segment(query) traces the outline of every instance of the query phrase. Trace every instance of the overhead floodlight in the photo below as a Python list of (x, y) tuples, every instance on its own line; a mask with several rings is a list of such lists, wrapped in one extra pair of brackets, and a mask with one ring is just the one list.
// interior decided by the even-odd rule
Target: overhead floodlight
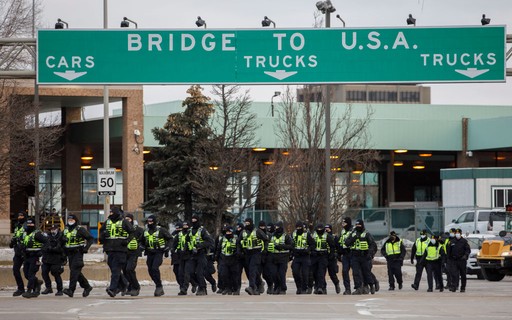
[(412, 14), (409, 14), (409, 16), (406, 21), (407, 23), (407, 25), (412, 25), (416, 26), (416, 20), (417, 19), (413, 18)]
[(484, 13), (482, 16), (481, 23), (482, 25), (486, 25), (490, 24), (491, 19), (490, 18), (486, 18), (486, 16)]
[(318, 1), (316, 4), (317, 9), (321, 11), (323, 14), (327, 13), (331, 13), (336, 11), (336, 10), (330, 0), (326, 0), (324, 1)]
[(124, 17), (120, 24), (120, 27), (123, 28), (128, 28), (130, 26), (130, 22), (134, 24), (136, 29), (138, 29), (138, 24), (134, 21), (126, 17)]
[(207, 26), (205, 20), (204, 20), (199, 16), (198, 15), (197, 19), (196, 23), (195, 23), (197, 27), (202, 27), (203, 25), (205, 29)]
[(68, 26), (68, 23), (64, 21), (59, 18), (57, 21), (57, 23), (55, 25), (55, 29), (64, 29), (64, 25), (67, 30)]
[(261, 23), (262, 23), (263, 28), (264, 27), (269, 27), (271, 23), (275, 29), (276, 25), (275, 22), (270, 19), (266, 16), (265, 16)]
[(336, 18), (337, 18), (343, 23), (343, 27), (345, 27), (345, 22), (338, 13), (336, 16)]

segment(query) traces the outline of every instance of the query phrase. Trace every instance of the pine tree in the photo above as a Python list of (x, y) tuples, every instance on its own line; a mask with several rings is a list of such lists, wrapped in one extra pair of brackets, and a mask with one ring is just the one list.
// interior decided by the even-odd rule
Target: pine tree
[(192, 214), (197, 208), (198, 199), (193, 187), (194, 171), (209, 166), (208, 160), (198, 154), (198, 148), (215, 140), (209, 121), (214, 110), (213, 105), (208, 97), (204, 96), (200, 86), (196, 85), (190, 87), (186, 92), (191, 95), (183, 102), (184, 111), (180, 113), (170, 114), (163, 128), (153, 128), (152, 133), (162, 147), (155, 150), (154, 155), (154, 160), (148, 164), (148, 168), (153, 171), (155, 180), (158, 185), (150, 195), (150, 199), (142, 205), (144, 209), (157, 213), (167, 222), (180, 218), (190, 221)]

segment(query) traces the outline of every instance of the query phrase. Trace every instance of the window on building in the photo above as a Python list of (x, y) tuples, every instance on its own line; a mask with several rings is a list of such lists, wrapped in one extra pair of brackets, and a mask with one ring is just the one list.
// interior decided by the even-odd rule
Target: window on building
[(495, 208), (505, 208), (505, 207), (508, 203), (512, 202), (512, 187), (493, 187), (492, 190), (492, 206)]
[(40, 200), (40, 207), (44, 208), (45, 212), (50, 212), (54, 208), (59, 212), (62, 206), (61, 200), (62, 196), (62, 190), (61, 169), (42, 169), (39, 173), (39, 194), (41, 195)]
[(420, 101), (420, 94), (421, 93), (417, 92), (403, 91), (405, 92), (400, 92), (400, 101), (405, 102), (414, 102), (419, 103)]
[(366, 91), (358, 90), (350, 90), (348, 91), (347, 92), (347, 101), (350, 102), (362, 102), (367, 101), (367, 96)]

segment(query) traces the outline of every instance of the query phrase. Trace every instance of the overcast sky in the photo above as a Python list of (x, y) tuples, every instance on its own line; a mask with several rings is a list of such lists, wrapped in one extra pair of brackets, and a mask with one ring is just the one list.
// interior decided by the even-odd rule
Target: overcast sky
[[(120, 21), (125, 16), (137, 22), (140, 29), (196, 29), (195, 22), (198, 15), (206, 21), (208, 28), (224, 29), (261, 28), (261, 21), (265, 15), (276, 22), (277, 28), (308, 28), (313, 26), (316, 9), (316, 0), (108, 0), (108, 28), (119, 28)], [(512, 0), (331, 0), (348, 27), (403, 27), (408, 14), (412, 14), (417, 20), (417, 26), (437, 26), (478, 25), (483, 13), (496, 25), (512, 25)], [(442, 84), (432, 85), (432, 104), (483, 104), (512, 105), (512, 82), (509, 77), (508, 83), (478, 84)], [(70, 28), (103, 28), (103, 0), (42, 0), (43, 10), (41, 25), (52, 29), (58, 17), (67, 22)], [(174, 100), (182, 100), (187, 96), (185, 92), (188, 86), (172, 86), (145, 86), (144, 102), (148, 104)], [(254, 101), (269, 101), (275, 91), (284, 91), (281, 86), (261, 86), (251, 86), (251, 95)], [(341, 22), (332, 16), (331, 27), (342, 27)], [(512, 27), (507, 26), (507, 34), (512, 33)]]

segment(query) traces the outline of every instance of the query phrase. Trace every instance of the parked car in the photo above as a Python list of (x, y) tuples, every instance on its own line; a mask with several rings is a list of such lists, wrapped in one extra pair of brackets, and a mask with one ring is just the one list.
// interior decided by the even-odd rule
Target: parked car
[(459, 217), (455, 219), (449, 224), (445, 226), (445, 232), (448, 232), (452, 228), (460, 228), (464, 234), (481, 233), (488, 233), (497, 234), (504, 229), (505, 218), (504, 209), (483, 209), (481, 210), (471, 210), (465, 211), (459, 215)]
[(358, 214), (357, 219), (363, 219), (365, 224), (365, 229), (369, 232), (378, 240), (388, 236), (390, 231), (395, 231), (399, 236), (406, 231), (412, 226), (414, 226), (415, 216), (414, 209), (397, 209), (393, 208), (388, 210), (378, 210), (366, 209)]
[(477, 263), (477, 256), (480, 249), (484, 240), (487, 239), (497, 237), (493, 234), (485, 234), (479, 233), (481, 234), (469, 234), (466, 238), (470, 246), (471, 250), (470, 256), (467, 261), (467, 275), (477, 275), (478, 279), (485, 279), (482, 273), (481, 268)]

